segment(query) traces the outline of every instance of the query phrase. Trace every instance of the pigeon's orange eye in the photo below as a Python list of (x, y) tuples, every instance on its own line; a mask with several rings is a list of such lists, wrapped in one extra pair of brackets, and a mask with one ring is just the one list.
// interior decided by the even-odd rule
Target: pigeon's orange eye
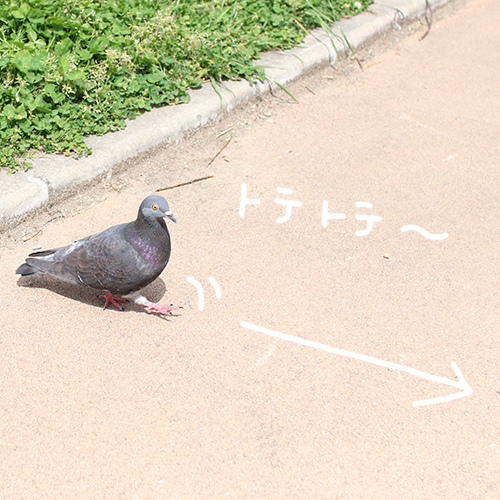
[(156, 205), (152, 205), (152, 209), (156, 211), (157, 209), (158, 211), (158, 206)]

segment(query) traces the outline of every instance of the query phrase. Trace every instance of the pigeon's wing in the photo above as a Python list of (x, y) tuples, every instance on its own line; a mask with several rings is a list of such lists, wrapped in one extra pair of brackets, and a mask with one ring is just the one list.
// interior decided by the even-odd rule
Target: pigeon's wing
[(145, 260), (127, 240), (124, 236), (123, 230), (127, 224), (115, 226), (101, 233), (87, 238), (73, 248), (62, 249), (55, 257), (63, 263), (65, 271), (76, 277), (79, 282), (95, 288), (108, 290), (113, 293), (124, 295), (140, 289), (151, 281), (151, 269), (149, 269)]
[(124, 241), (120, 229), (125, 225), (119, 225), (108, 229), (102, 232), (77, 241), (65, 247), (37, 252), (30, 254), (25, 263), (18, 268), (18, 273), (26, 275), (40, 272), (49, 274), (66, 282), (81, 284), (85, 284), (98, 289), (107, 289), (116, 282), (121, 282), (125, 279), (128, 269), (123, 264), (122, 260), (126, 252), (128, 244)]
[(54, 259), (62, 264), (65, 272), (75, 277), (78, 282), (99, 289), (109, 289), (114, 290), (113, 284), (124, 280), (126, 271), (121, 263), (124, 252), (123, 247), (128, 244), (122, 240), (119, 225), (102, 232), (79, 241), (74, 244), (62, 249), (54, 255)]

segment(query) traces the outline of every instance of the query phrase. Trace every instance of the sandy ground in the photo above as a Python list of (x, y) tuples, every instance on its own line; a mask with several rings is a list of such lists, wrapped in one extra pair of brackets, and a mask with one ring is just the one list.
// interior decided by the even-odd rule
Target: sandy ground
[[(419, 42), (425, 27), (414, 23), (358, 52), (367, 69), (361, 72), (353, 60), (314, 72), (289, 87), (297, 102), (285, 95), (260, 99), (180, 143), (142, 156), (128, 169), (2, 236), (0, 278), (3, 285), (0, 377), (2, 388), (0, 499), (161, 498), (500, 499), (500, 336), (498, 255), (500, 200), (498, 165), (500, 160), (500, 5), (497, 0), (474, 0), (453, 4), (437, 15), (429, 37)], [(103, 309), (96, 290), (80, 288), (46, 277), (19, 278), (13, 272), (34, 247), (55, 247), (134, 218), (141, 200), (155, 190), (209, 175), (215, 177), (164, 192), (179, 223), (169, 225), (174, 246), (171, 261), (163, 275), (143, 292), (149, 299), (184, 306), (180, 313), (166, 320), (147, 313), (128, 303), (124, 312)], [(411, 404), (464, 392), (463, 397), (421, 406)], [(247, 186), (247, 197), (261, 202), (247, 205), (241, 218), (242, 183)], [(204, 290), (204, 309), (200, 310), (199, 294), (188, 278), (198, 279)], [(278, 200), (301, 202), (283, 223), (286, 207)], [(417, 226), (443, 239), (434, 239), (404, 226)], [(459, 389), (460, 377), (451, 367), (455, 362), (466, 383)], [(293, 336), (283, 340), (269, 335), (270, 331)], [(209, 276), (221, 287), (218, 300)], [(302, 345), (297, 338), (321, 344)], [(354, 360), (352, 353), (371, 357)]]

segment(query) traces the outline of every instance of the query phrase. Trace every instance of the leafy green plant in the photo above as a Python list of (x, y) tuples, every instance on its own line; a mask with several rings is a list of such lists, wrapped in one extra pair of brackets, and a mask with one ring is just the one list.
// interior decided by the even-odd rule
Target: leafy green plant
[(264, 79), (263, 69), (252, 64), (261, 51), (279, 48), (286, 49), (302, 41), (304, 33), (300, 26), (310, 29), (319, 25), (318, 12), (322, 22), (358, 13), (372, 0), (160, 0), (26, 0), (23, 4), (16, 0), (5, 0), (0, 7), (0, 165), (14, 172), (33, 151), (82, 155), (91, 152), (83, 141), (85, 134), (102, 134), (125, 127), (124, 120), (157, 106), (188, 102), (187, 89), (199, 87), (204, 81), (220, 82), (225, 79)]

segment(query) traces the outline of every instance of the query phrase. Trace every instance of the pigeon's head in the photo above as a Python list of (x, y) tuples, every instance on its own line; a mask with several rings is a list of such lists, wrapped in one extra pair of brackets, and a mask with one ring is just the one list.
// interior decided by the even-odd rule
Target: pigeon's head
[(175, 223), (177, 222), (173, 214), (170, 210), (168, 202), (162, 196), (156, 195), (151, 195), (144, 199), (139, 208), (139, 213), (143, 215), (146, 219), (157, 218), (162, 218), (167, 217)]

